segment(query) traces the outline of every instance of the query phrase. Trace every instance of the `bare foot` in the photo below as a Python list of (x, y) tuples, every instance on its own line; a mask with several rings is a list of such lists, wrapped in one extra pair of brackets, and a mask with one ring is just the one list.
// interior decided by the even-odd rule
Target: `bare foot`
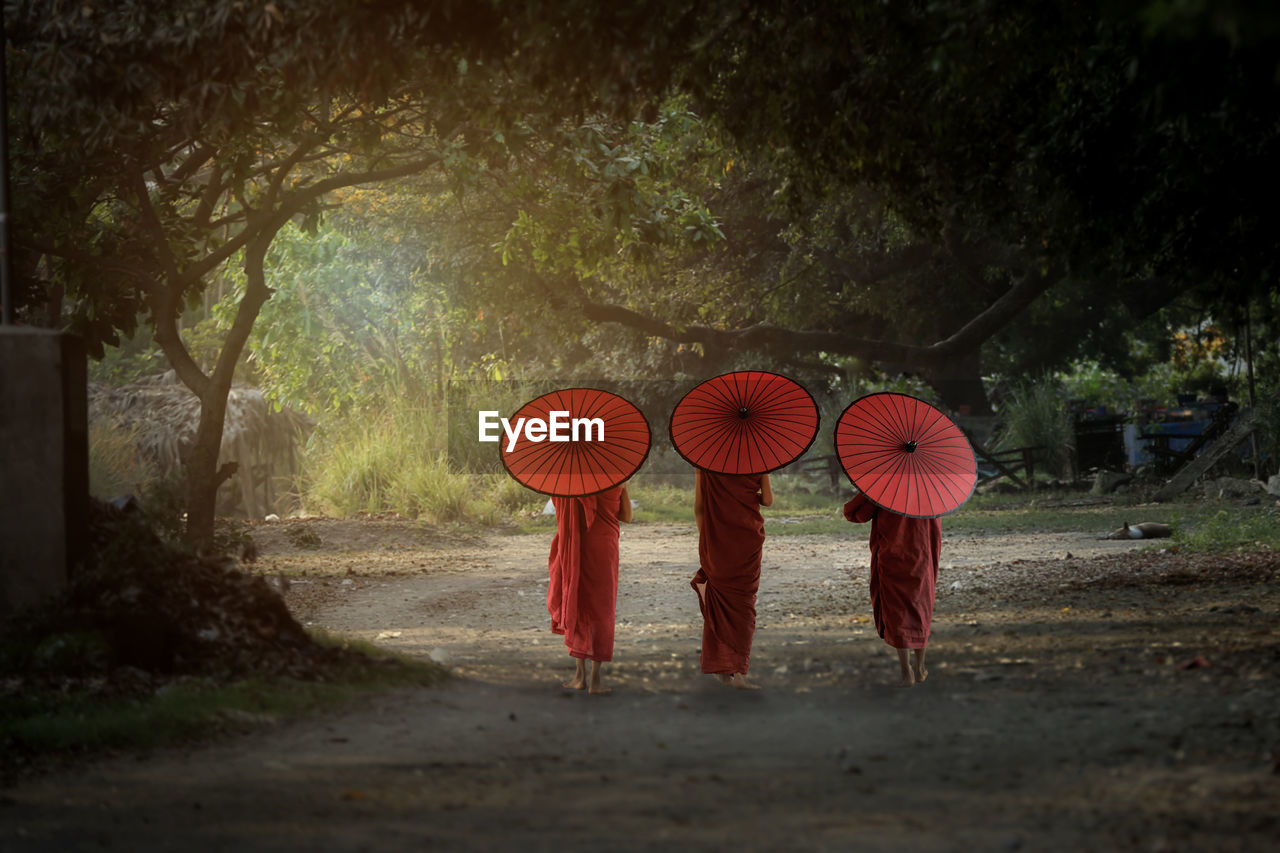
[(926, 650), (923, 648), (914, 650), (913, 655), (914, 659), (911, 664), (911, 669), (916, 683), (923, 683), (926, 679), (928, 674), (924, 663)]
[(759, 690), (760, 686), (752, 682), (748, 681), (745, 673), (738, 673), (728, 674), (718, 673), (717, 678), (725, 685), (736, 689), (749, 690)]
[[(576, 660), (576, 668), (574, 677), (569, 681), (563, 683), (563, 687), (571, 689), (581, 690), (587, 688), (587, 682), (585, 662), (580, 658)], [(596, 675), (595, 681), (598, 682), (598, 672)]]
[(910, 650), (904, 648), (896, 649), (898, 659), (900, 666), (900, 680), (896, 687), (902, 688), (911, 687), (916, 681), (910, 661)]
[(601, 669), (599, 661), (593, 661), (592, 666), (589, 690), (590, 694), (602, 695), (610, 693), (612, 689), (601, 686)]

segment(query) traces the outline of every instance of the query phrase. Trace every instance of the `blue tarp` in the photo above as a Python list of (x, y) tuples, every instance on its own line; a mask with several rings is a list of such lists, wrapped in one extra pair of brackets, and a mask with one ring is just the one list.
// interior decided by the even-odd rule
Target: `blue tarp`
[(1141, 425), (1127, 425), (1125, 431), (1126, 452), (1130, 464), (1135, 466), (1152, 462), (1155, 458), (1146, 450), (1152, 440), (1140, 438), (1141, 435), (1167, 435), (1169, 449), (1177, 451), (1185, 450), (1192, 440), (1208, 428), (1213, 421), (1209, 419), (1164, 422)]

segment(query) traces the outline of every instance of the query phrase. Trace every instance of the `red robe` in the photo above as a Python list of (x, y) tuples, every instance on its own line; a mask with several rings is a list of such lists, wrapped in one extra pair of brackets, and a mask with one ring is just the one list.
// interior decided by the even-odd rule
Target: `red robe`
[(701, 472), (704, 515), (699, 540), (700, 568), (691, 581), (696, 593), (699, 584), (707, 583), (699, 603), (704, 621), (701, 656), (702, 673), (747, 673), (756, 620), (755, 602), (760, 579), (762, 547), (765, 538), (763, 520), (759, 508), (760, 476), (731, 476)]
[(935, 518), (923, 519), (904, 516), (879, 508), (861, 493), (844, 505), (844, 516), (851, 522), (872, 522), (870, 534), (870, 591), (875, 628), (887, 644), (897, 649), (923, 649), (930, 635), (941, 543), (941, 523)]
[(619, 514), (622, 486), (598, 494), (579, 498), (553, 498), (557, 522), (557, 532), (551, 543), (547, 602), (552, 632), (565, 636), (565, 643), (573, 657), (599, 661), (611, 661), (613, 653), (619, 560)]

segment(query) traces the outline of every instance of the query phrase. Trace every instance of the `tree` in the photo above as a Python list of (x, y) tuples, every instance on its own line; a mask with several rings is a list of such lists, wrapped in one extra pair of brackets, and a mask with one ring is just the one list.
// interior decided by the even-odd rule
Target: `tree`
[[(144, 314), (178, 377), (201, 399), (201, 418), (188, 470), (188, 538), (199, 545), (212, 537), (215, 489), (230, 472), (216, 467), (226, 401), (236, 364), (269, 292), (264, 263), (276, 234), (291, 221), (313, 224), (338, 190), (463, 165), (501, 137), (505, 122), (524, 111), (574, 111), (604, 95), (624, 106), (634, 85), (625, 69), (595, 76), (596, 65), (616, 62), (618, 50), (580, 56), (576, 64), (558, 65), (569, 50), (554, 47), (562, 33), (583, 34), (573, 5), (396, 2), (268, 3), (138, 0), (107, 7), (34, 1), (16, 4), (9, 13), (10, 78), (13, 82), (19, 269), (72, 304), (71, 328), (85, 336), (95, 353)], [(176, 318), (223, 266), (234, 261), (242, 266), (244, 290), (215, 365), (199, 365), (182, 339)], [(629, 15), (620, 13), (586, 21), (602, 28), (598, 44), (618, 40)]]
[[(927, 372), (937, 380), (959, 362), (976, 368), (979, 349), (990, 342), (1010, 353), (1052, 337), (1058, 355), (1077, 351), (1106, 317), (1117, 327), (1140, 321), (1185, 292), (1236, 285), (1237, 299), (1273, 289), (1278, 232), (1270, 225), (1271, 183), (1261, 179), (1278, 152), (1277, 16), (1269, 7), (1241, 4), (1214, 11), (1206, 6), (983, 2), (829, 3), (814, 0), (723, 8), (679, 72), (698, 112), (719, 122), (750, 157), (781, 175), (793, 221), (810, 221), (814, 211), (867, 194), (899, 224), (903, 239), (869, 254), (852, 235), (818, 229), (809, 241), (819, 252), (801, 280), (805, 286), (875, 292), (882, 306), (908, 282), (934, 281), (926, 311), (945, 305), (947, 316), (927, 331), (916, 318), (894, 321), (886, 336), (865, 336), (845, 311), (814, 319), (726, 315), (701, 322), (627, 301), (583, 303), (587, 315), (686, 343), (736, 349), (845, 354)], [(1010, 324), (1049, 311), (1052, 298), (1060, 309), (1038, 323)]]
[[(571, 175), (562, 198), (602, 201), (581, 224), (537, 182), (507, 188), (517, 214), (507, 222), (508, 263), (559, 307), (593, 324), (623, 324), (638, 345), (655, 336), (696, 350), (759, 351), (790, 359), (846, 355), (928, 373), (940, 382), (958, 364), (976, 379), (977, 354), (1020, 317), (1050, 290), (1077, 290), (1100, 305), (1141, 285), (1157, 299), (1230, 282), (1255, 298), (1272, 288), (1278, 235), (1269, 225), (1270, 186), (1259, 179), (1277, 155), (1276, 13), (1240, 3), (1219, 14), (1199, 5), (1028, 4), (971, 0), (830, 3), (661, 0), (647, 4), (374, 0), (311, 4), (132, 0), (108, 8), (34, 0), (10, 7), (18, 216), (16, 267), (54, 303), (65, 297), (90, 345), (129, 330), (143, 311), (176, 371), (203, 400), (198, 449), (190, 462), (190, 535), (198, 542), (211, 532), (217, 439), (233, 369), (268, 294), (263, 264), (275, 235), (288, 221), (315, 222), (339, 189), (440, 169), (465, 184), (481, 168), (537, 161), (563, 165), (553, 127), (597, 146), (589, 162), (613, 171)], [(674, 80), (691, 99), (691, 113), (724, 130), (746, 157), (749, 168), (685, 172), (651, 183), (629, 151), (650, 144), (591, 122), (665, 92)], [(715, 201), (780, 190), (784, 250), (767, 258), (719, 257), (731, 271), (702, 279), (710, 253), (676, 257), (667, 240), (715, 232)], [(176, 315), (232, 259), (243, 266), (245, 293), (216, 364), (207, 369), (193, 359), (176, 327)], [(529, 118), (547, 147), (512, 150)], [(889, 310), (912, 292), (926, 295), (908, 312)], [(889, 315), (889, 334), (865, 332)], [(700, 187), (680, 201), (678, 180)], [(575, 233), (579, 252), (557, 251)], [(926, 316), (941, 301), (946, 316)]]

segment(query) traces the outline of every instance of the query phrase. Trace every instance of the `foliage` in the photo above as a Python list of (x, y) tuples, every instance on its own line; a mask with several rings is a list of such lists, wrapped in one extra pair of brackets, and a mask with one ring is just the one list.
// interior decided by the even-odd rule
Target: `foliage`
[(1106, 369), (1096, 362), (1082, 361), (1071, 365), (1056, 377), (1062, 382), (1067, 400), (1079, 400), (1090, 406), (1105, 405), (1109, 411), (1133, 413), (1138, 411), (1143, 401), (1155, 401), (1161, 404), (1172, 401), (1176, 389), (1170, 367), (1166, 365), (1156, 366), (1143, 375), (1128, 381), (1114, 371)]
[[(242, 349), (269, 291), (262, 266), (273, 236), (294, 217), (314, 221), (332, 190), (423, 169), (442, 162), (442, 144), (429, 125), (456, 126), (461, 119), (441, 102), (415, 99), (396, 66), (405, 56), (405, 30), (420, 19), (407, 7), (395, 15), (354, 15), (344, 6), (292, 8), (288, 18), (274, 5), (248, 10), (234, 3), (168, 5), (145, 2), (89, 15), (51, 3), (20, 3), (13, 26), (13, 75), (24, 95), (15, 117), (19, 209), (18, 268), (43, 274), (77, 306), (69, 322), (97, 356), (144, 313), (177, 376), (201, 399), (201, 422), (189, 464), (188, 533), (197, 542), (212, 537), (218, 450), (229, 389)], [(233, 260), (242, 263), (246, 286), (233, 323), (208, 373), (184, 342), (176, 325), (183, 307), (198, 299), (211, 279)], [(401, 36), (391, 51), (376, 30), (384, 25)], [(332, 80), (330, 69), (346, 64), (359, 76)], [(127, 67), (129, 74), (102, 72)]]
[[(379, 410), (368, 409), (354, 416), (329, 418), (312, 438), (308, 453), (304, 501), (312, 511), (341, 516), (392, 511), (412, 518), (423, 517), (435, 523), (496, 520), (500, 512), (508, 513), (531, 508), (537, 497), (521, 487), (512, 488), (507, 475), (464, 472), (457, 470), (441, 447), (444, 424), (439, 412), (417, 406), (411, 401), (392, 398)], [(470, 421), (470, 437), (474, 443), (476, 426)]]
[(499, 517), (509, 518), (540, 513), (547, 500), (546, 496), (532, 491), (504, 473), (474, 477), (470, 480), (477, 485), (478, 490), (488, 495), (488, 499), (492, 502)]
[(505, 474), (498, 455), (499, 443), (481, 443), (478, 439), (478, 415), (480, 411), (498, 411), (504, 417), (512, 414), (523, 405), (538, 396), (554, 389), (556, 383), (547, 381), (535, 382), (519, 379), (499, 380), (481, 376), (471, 378), (459, 378), (449, 382), (447, 390), (447, 424), (443, 424), (449, 463), (454, 471), (472, 474)]
[(1000, 407), (1004, 428), (997, 441), (996, 449), (1010, 449), (1020, 447), (1038, 447), (1037, 462), (1059, 476), (1069, 471), (1074, 442), (1073, 428), (1067, 412), (1061, 385), (1048, 377), (1043, 377), (1037, 381), (1024, 382), (1015, 388), (1010, 396)]
[(668, 102), (654, 122), (612, 123), (598, 117), (580, 124), (571, 123), (552, 128), (513, 151), (515, 179), (507, 200), (518, 211), (501, 244), (503, 264), (515, 263), (541, 274), (573, 273), (582, 280), (605, 278), (645, 266), (665, 247), (684, 243), (705, 246), (724, 238), (702, 199), (702, 191), (722, 169), (726, 156), (707, 127), (680, 102)]
[[(316, 4), (166, 3), (142, 0), (101, 9), (34, 0), (13, 5), (9, 73), (24, 97), (14, 105), (16, 199), (19, 203), (16, 262), (26, 284), (41, 280), (45, 294), (62, 294), (72, 306), (69, 323), (96, 355), (145, 316), (178, 377), (201, 398), (201, 422), (189, 464), (188, 535), (200, 542), (211, 536), (217, 479), (217, 453), (230, 383), (261, 308), (271, 295), (263, 267), (275, 235), (291, 220), (313, 229), (338, 190), (433, 170), (464, 180), (469, 165), (503, 144), (505, 125), (523, 113), (572, 114), (588, 102), (627, 106), (639, 74), (619, 68), (613, 51), (576, 52), (576, 61), (558, 65), (570, 55), (557, 40), (599, 27), (600, 45), (626, 37), (615, 25), (627, 15), (587, 18), (564, 5), (381, 2)], [(244, 270), (244, 292), (211, 370), (194, 357), (177, 324), (183, 308), (199, 299), (210, 281), (234, 261)]]
[[(442, 183), (424, 177), (389, 188), (361, 211), (353, 205), (331, 218), (337, 228), (366, 245), (393, 239), (420, 261), (420, 272), (447, 310), (434, 343), (446, 379), (517, 379), (541, 372), (562, 377), (623, 376), (654, 372), (653, 359), (662, 357), (663, 344), (639, 334), (599, 328), (580, 310), (583, 300), (609, 297), (636, 280), (653, 281), (669, 257), (682, 252), (700, 253), (720, 238), (718, 226), (699, 194), (713, 178), (720, 154), (708, 129), (676, 101), (664, 105), (652, 121), (615, 122), (598, 113), (577, 121), (533, 116), (504, 130), (502, 150), (458, 161), (467, 181)], [(675, 282), (667, 298), (693, 305), (716, 290), (712, 283), (700, 283), (696, 292), (684, 295), (685, 282)]]
[[(1158, 338), (1171, 320), (1157, 312), (1181, 299), (1236, 305), (1273, 289), (1277, 233), (1267, 226), (1270, 191), (1258, 179), (1276, 154), (1275, 13), (1251, 4), (1213, 13), (1203, 4), (1173, 4), (929, 2), (831, 4), (817, 0), (707, 9), (717, 29), (679, 68), (698, 113), (725, 130), (741, 153), (715, 190), (728, 204), (709, 206), (727, 240), (715, 265), (676, 264), (655, 287), (653, 281), (613, 279), (613, 289), (586, 290), (588, 316), (718, 355), (737, 351), (795, 362), (846, 354), (896, 370), (921, 370), (942, 393), (965, 372), (970, 392), (977, 384), (979, 347), (990, 368), (1015, 374), (1055, 368), (1074, 358), (1096, 358), (1128, 375), (1141, 374), (1127, 330)], [(759, 202), (781, 197), (786, 211)], [(738, 234), (744, 252), (730, 259)], [(703, 299), (691, 280), (709, 289)]]
[[(1254, 181), (1277, 139), (1270, 117), (1275, 114), (1274, 45), (1280, 35), (1274, 10), (1246, 3), (1217, 14), (1203, 4), (1015, 3), (933, 2), (825, 4), (757, 4), (741, 14), (732, 35), (697, 57), (690, 84), (741, 141), (777, 152), (798, 186), (861, 182), (884, 189), (886, 200), (914, 223), (1002, 236), (1068, 262), (1075, 272), (1101, 268), (1111, 275), (1171, 270), (1178, 262), (1221, 273), (1237, 270), (1252, 283), (1272, 264), (1262, 246), (1273, 245), (1262, 224), (1269, 193)], [(1225, 232), (1207, 222), (1230, 223)], [(1223, 215), (1201, 221), (1212, 210)]]
[(1259, 450), (1265, 463), (1264, 472), (1273, 474), (1280, 471), (1280, 388), (1271, 386), (1265, 395), (1259, 398), (1258, 403), (1259, 413), (1257, 435), (1259, 443)]
[[(266, 279), (272, 293), (248, 342), (241, 374), (275, 403), (314, 415), (360, 407), (387, 394), (404, 395), (425, 402), (438, 368), (431, 353), (436, 324), (446, 321), (431, 310), (442, 303), (441, 294), (411, 266), (413, 260), (396, 251), (395, 241), (378, 242), (382, 249), (375, 254), (370, 245), (359, 245), (331, 227), (322, 226), (309, 233), (291, 223), (273, 241), (266, 259)], [(243, 297), (244, 276), (238, 276), (208, 322), (219, 338), (226, 335), (235, 321), (235, 308)]]
[(1232, 551), (1273, 551), (1280, 547), (1280, 528), (1277, 524), (1277, 514), (1273, 509), (1245, 512), (1237, 510), (1216, 509), (1210, 514), (1206, 513), (1195, 519), (1182, 520), (1175, 528), (1175, 540), (1178, 546), (1190, 551), (1205, 553), (1216, 553)]
[(97, 382), (113, 387), (120, 387), (164, 372), (169, 368), (163, 352), (156, 344), (150, 327), (140, 323), (131, 334), (121, 335), (117, 344), (104, 344), (102, 358), (88, 360), (88, 378), (90, 382)]
[[(25, 300), (66, 301), (66, 322), (97, 348), (146, 322), (181, 378), (203, 401), (187, 504), (193, 538), (211, 536), (219, 435), (233, 373), (249, 369), (281, 400), (318, 412), (356, 410), (378, 397), (361, 389), (384, 385), (425, 405), (456, 375), (550, 376), (703, 375), (749, 360), (828, 380), (839, 371), (923, 377), (947, 403), (978, 403), (982, 362), (1012, 376), (1089, 356), (1129, 377), (1143, 372), (1129, 328), (1156, 339), (1200, 303), (1223, 315), (1246, 304), (1273, 303), (1277, 241), (1264, 174), (1276, 158), (1275, 11), (1243, 3), (1215, 12), (1205, 4), (1018, 3), (981, 0), (733, 3), (666, 0), (642, 5), (526, 2), (208, 3), (135, 0), (106, 8), (33, 0), (11, 4), (15, 200), (16, 260)], [(193, 330), (178, 321), (217, 281), (234, 292), (215, 318)], [(403, 178), (396, 192), (366, 189)]]
[(124, 495), (140, 495), (156, 475), (152, 468), (137, 450), (136, 430), (119, 428), (95, 421), (90, 424), (88, 449), (89, 469), (89, 493), (98, 498), (107, 500)]

